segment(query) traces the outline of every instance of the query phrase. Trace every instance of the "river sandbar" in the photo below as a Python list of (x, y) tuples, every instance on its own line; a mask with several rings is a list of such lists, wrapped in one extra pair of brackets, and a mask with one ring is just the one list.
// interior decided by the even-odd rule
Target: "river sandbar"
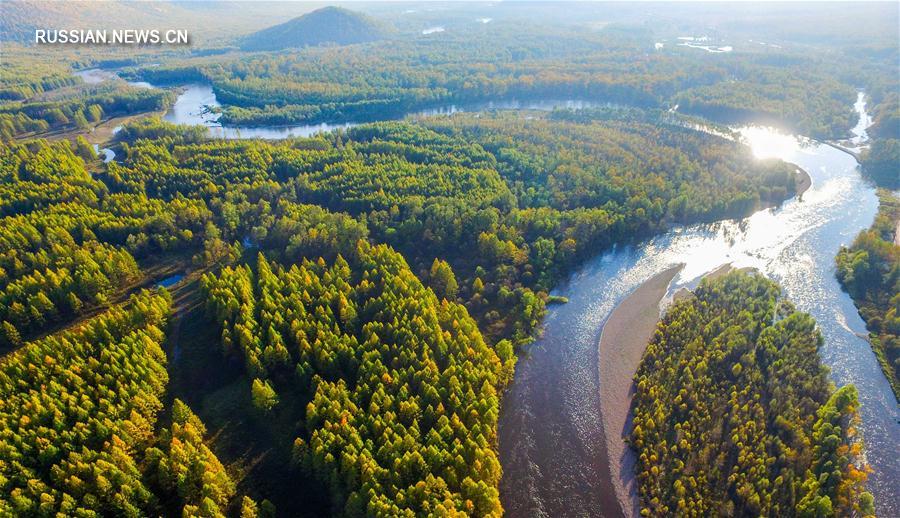
[(796, 196), (800, 196), (810, 188), (812, 184), (812, 179), (808, 172), (803, 169), (798, 167), (797, 174), (797, 178), (795, 179), (796, 191)]
[(623, 439), (631, 425), (631, 403), (634, 392), (633, 379), (648, 343), (660, 318), (660, 302), (666, 294), (671, 281), (684, 266), (676, 265), (650, 278), (631, 293), (613, 310), (602, 330), (599, 345), (599, 357), (600, 401), (603, 435), (606, 446), (611, 479), (625, 516), (638, 516), (636, 481), (634, 475), (634, 456)]

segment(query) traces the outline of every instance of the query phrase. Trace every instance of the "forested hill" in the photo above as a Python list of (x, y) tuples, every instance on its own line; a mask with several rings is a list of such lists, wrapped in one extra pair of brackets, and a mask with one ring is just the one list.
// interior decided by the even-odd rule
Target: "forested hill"
[(781, 294), (779, 286), (759, 275), (735, 272), (713, 281), (704, 281), (693, 296), (670, 307), (649, 345), (635, 379), (634, 426), (630, 440), (639, 457), (637, 469), (642, 516), (707, 516), (714, 514), (733, 516), (874, 516), (873, 497), (863, 489), (868, 474), (858, 433), (857, 392), (851, 384), (835, 391), (817, 354), (823, 340), (811, 316), (797, 311)]
[(241, 39), (238, 43), (242, 49), (251, 51), (272, 50), (328, 44), (342, 45), (374, 41), (382, 38), (384, 34), (383, 29), (372, 19), (362, 14), (338, 7), (325, 7), (278, 25), (251, 34)]

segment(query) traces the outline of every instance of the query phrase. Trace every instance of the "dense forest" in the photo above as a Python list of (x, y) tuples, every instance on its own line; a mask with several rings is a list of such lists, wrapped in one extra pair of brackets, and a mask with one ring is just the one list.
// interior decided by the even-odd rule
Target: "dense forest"
[[(281, 462), (328, 489), (331, 510), (429, 513), (445, 509), (477, 514), (499, 514), (496, 428), (500, 390), (511, 378), (515, 346), (532, 338), (542, 315), (547, 291), (565, 272), (593, 251), (680, 223), (748, 213), (761, 203), (777, 203), (794, 192), (794, 168), (778, 161), (758, 161), (732, 141), (657, 121), (632, 124), (604, 113), (576, 122), (561, 116), (457, 117), (418, 123), (378, 123), (318, 137), (279, 142), (206, 140), (203, 128), (176, 126), (151, 118), (128, 124), (119, 132), (121, 159), (91, 174), (98, 161), (84, 144), (39, 141), (4, 146), (0, 159), (3, 183), (0, 315), (9, 362), (44, 344), (56, 344), (74, 330), (36, 337), (72, 322), (108, 322), (131, 289), (149, 283), (147, 267), (174, 254), (207, 273), (202, 283), (213, 321), (219, 323), (226, 357), (241, 358), (247, 381), (243, 389), (261, 414), (302, 424), (272, 431), (294, 449)], [(180, 505), (214, 509), (235, 508), (234, 485), (216, 497), (182, 500), (171, 497), (172, 484), (152, 474), (181, 433), (200, 441), (202, 427), (179, 405), (180, 421), (140, 414), (154, 432), (143, 450), (131, 451), (129, 487), (146, 487), (127, 504), (143, 510)], [(69, 506), (68, 494), (85, 509), (99, 504), (89, 492), (59, 487), (52, 505)], [(48, 488), (58, 483), (36, 452), (29, 448), (21, 454)], [(42, 500), (39, 491), (11, 504), (29, 509)], [(126, 433), (110, 427), (107, 442)], [(58, 452), (77, 451), (81, 446), (66, 443)], [(152, 395), (165, 401), (164, 383)], [(381, 422), (387, 408), (397, 416)]]
[(205, 426), (184, 403), (176, 399), (164, 413), (167, 375), (162, 341), (171, 303), (165, 291), (157, 293), (145, 292), (76, 328), (32, 342), (0, 360), (0, 447), (4, 456), (0, 466), (0, 511), (11, 516), (34, 516), (54, 514), (78, 516), (171, 514), (185, 516), (222, 516), (232, 501), (241, 507), (240, 516), (248, 518), (259, 515), (260, 506), (246, 496), (237, 504), (234, 483), (204, 442)]
[(711, 514), (769, 516), (874, 516), (873, 497), (862, 489), (868, 473), (858, 432), (858, 403), (856, 390), (851, 384), (835, 391), (816, 352), (823, 342), (812, 316), (796, 311), (791, 303), (783, 298), (779, 286), (756, 273), (733, 272), (715, 280), (704, 280), (693, 295), (670, 306), (649, 344), (635, 379), (634, 420), (631, 442), (639, 457), (637, 468), (642, 516), (707, 516)]
[(877, 184), (888, 189), (895, 189), (900, 188), (900, 139), (894, 138), (875, 138), (870, 147), (862, 152), (860, 159), (863, 173), (870, 178)]
[[(453, 7), (398, 12), (390, 3), (367, 6), (366, 15), (330, 7), (301, 17), (310, 7), (176, 3), (159, 8), (121, 2), (98, 6), (9, 2), (1, 5), (0, 29), (27, 43), (36, 21), (63, 19), (111, 27), (135, 20), (176, 20), (197, 28), (188, 47), (41, 47), (10, 43), (4, 32), (0, 75), (0, 515), (25, 516), (349, 516), (502, 515), (498, 431), (501, 398), (524, 346), (539, 336), (551, 290), (591, 256), (684, 225), (739, 218), (794, 197), (801, 172), (793, 164), (756, 158), (723, 124), (765, 123), (819, 138), (842, 139), (856, 120), (851, 107), (860, 87), (871, 101), (873, 145), (859, 157), (866, 175), (890, 187), (900, 160), (895, 43), (879, 23), (864, 38), (847, 36), (845, 48), (823, 41), (816, 28), (789, 27), (804, 42), (792, 46), (771, 26), (736, 27), (735, 51), (716, 54), (682, 44), (700, 29), (724, 45), (728, 24), (694, 24), (665, 16), (646, 22), (643, 7), (618, 6), (609, 24), (577, 19), (554, 6), (517, 18), (514, 6), (491, 6), (511, 18), (474, 17)], [(634, 434), (643, 514), (873, 515), (853, 386), (833, 390), (817, 354), (821, 339), (810, 316), (796, 312), (776, 285), (756, 275), (734, 274), (701, 285), (694, 298), (672, 306), (654, 338), (638, 377)], [(884, 191), (877, 222), (838, 257), (838, 275), (868, 323), (875, 349), (896, 389), (898, 369), (896, 199)], [(358, 121), (347, 129), (280, 141), (211, 139), (207, 127), (172, 125), (160, 119), (188, 83), (209, 83), (221, 104), (221, 124), (242, 126)], [(590, 108), (553, 111), (479, 109), (494, 101), (567, 101), (589, 101)], [(451, 107), (480, 111), (430, 117), (428, 109)], [(109, 164), (97, 158), (96, 145), (116, 151)], [(160, 88), (128, 84), (122, 79), (149, 81)], [(93, 79), (74, 71), (101, 68)]]
[(437, 297), (416, 278), (400, 255), (384, 245), (373, 247), (362, 241), (349, 263), (340, 254), (333, 263), (305, 261), (286, 269), (259, 256), (256, 267), (225, 268), (218, 277), (206, 276), (202, 282), (211, 310), (222, 325), (222, 346), (243, 358), (252, 381), (253, 404), (262, 412), (292, 413), (301, 417), (302, 432), (294, 441), (293, 462), (328, 483), (335, 513), (350, 515), (402, 516), (461, 513), (480, 516), (501, 515), (498, 487), (501, 471), (495, 448), (499, 400), (497, 394), (511, 378), (515, 357), (508, 341), (494, 349), (488, 346), (463, 306)]
[[(303, 236), (278, 232), (271, 219), (294, 204), (313, 204), (352, 217), (364, 231), (334, 233), (342, 248), (328, 251), (344, 253), (364, 233), (401, 251), (416, 272), (428, 277), (435, 257), (448, 262), (455, 273), (456, 292), (493, 342), (507, 337), (517, 343), (530, 338), (543, 313), (543, 293), (580, 260), (603, 247), (661, 230), (671, 224), (747, 214), (761, 204), (778, 203), (795, 192), (795, 168), (776, 161), (755, 161), (747, 150), (728, 140), (674, 126), (625, 124), (609, 121), (582, 123), (510, 116), (428, 120), (427, 126), (407, 123), (380, 123), (353, 128), (346, 132), (275, 144), (256, 142), (190, 142), (198, 136), (160, 137), (175, 128), (151, 120), (125, 128), (123, 137), (156, 136), (124, 142), (124, 162), (109, 165), (107, 183), (111, 191), (167, 200), (221, 198), (222, 239), (230, 244), (248, 237), (265, 248), (302, 250)], [(477, 257), (465, 251), (478, 249)]]
[(181, 199), (165, 201), (138, 194), (115, 194), (88, 173), (83, 159), (74, 154), (68, 142), (50, 143), (38, 141), (28, 145), (18, 145), (0, 148), (0, 172), (2, 197), (0, 227), (0, 349), (13, 347), (41, 330), (106, 304), (142, 278), (136, 259), (156, 253), (175, 250), (198, 242), (211, 213), (203, 202)]
[(226, 105), (221, 121), (236, 127), (326, 121), (363, 121), (399, 117), (407, 113), (434, 107), (510, 99), (580, 99), (642, 107), (667, 108), (678, 104), (680, 109), (730, 123), (753, 120), (776, 124), (817, 137), (842, 137), (853, 122), (854, 77), (831, 61), (798, 55), (742, 54), (726, 61), (703, 59), (683, 48), (647, 53), (646, 45), (620, 31), (608, 30), (599, 37), (561, 32), (538, 31), (525, 37), (512, 32), (486, 34), (474, 39), (449, 37), (433, 41), (385, 41), (335, 48), (307, 48), (296, 52), (235, 57), (227, 55), (173, 61), (161, 67), (133, 69), (129, 76), (163, 84), (180, 84), (201, 79), (211, 83), (220, 102)]
[(879, 211), (871, 228), (860, 233), (851, 246), (842, 248), (836, 259), (838, 279), (854, 300), (870, 332), (870, 341), (896, 396), (900, 400), (900, 241), (897, 231), (900, 226), (900, 197), (882, 188), (879, 192)]

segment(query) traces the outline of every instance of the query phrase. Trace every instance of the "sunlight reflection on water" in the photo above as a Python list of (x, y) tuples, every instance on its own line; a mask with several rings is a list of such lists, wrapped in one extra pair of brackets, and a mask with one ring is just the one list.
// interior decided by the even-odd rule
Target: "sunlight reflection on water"
[(788, 161), (797, 154), (800, 149), (800, 143), (795, 136), (783, 133), (776, 129), (765, 127), (755, 127), (751, 126), (738, 129), (744, 141), (751, 149), (754, 155), (758, 158), (780, 158)]
[[(680, 262), (686, 265), (672, 283), (668, 297), (682, 287), (693, 287), (704, 274), (724, 264), (755, 268), (782, 284), (786, 295), (799, 309), (813, 314), (825, 339), (821, 354), (837, 386), (853, 382), (860, 392), (862, 425), (868, 459), (874, 470), (869, 482), (880, 515), (900, 516), (900, 461), (894, 453), (900, 441), (897, 404), (867, 341), (858, 335), (866, 330), (850, 298), (841, 290), (834, 276), (834, 258), (841, 245), (850, 243), (857, 232), (871, 224), (877, 205), (874, 189), (861, 179), (854, 158), (829, 146), (767, 128), (749, 127), (737, 130), (758, 158), (777, 157), (798, 165), (809, 173), (814, 185), (799, 199), (791, 199), (778, 208), (760, 211), (747, 218), (678, 228), (635, 246), (617, 247), (588, 262), (553, 293), (569, 298), (569, 303), (551, 308), (545, 320), (543, 336), (530, 346), (516, 368), (516, 378), (503, 400), (500, 427), (500, 447), (504, 476), (501, 482), (501, 499), (510, 516), (550, 515), (593, 515), (610, 513), (609, 467), (604, 453), (598, 392), (603, 388), (599, 377), (598, 338), (608, 315), (627, 294), (654, 275)], [(619, 492), (619, 502), (629, 498)]]

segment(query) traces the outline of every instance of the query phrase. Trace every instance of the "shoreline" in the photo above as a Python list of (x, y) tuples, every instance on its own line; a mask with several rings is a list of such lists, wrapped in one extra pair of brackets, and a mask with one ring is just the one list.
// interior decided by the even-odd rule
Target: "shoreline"
[(634, 476), (634, 456), (624, 439), (631, 426), (631, 403), (634, 392), (633, 379), (648, 343), (660, 318), (660, 303), (666, 295), (671, 282), (685, 265), (679, 264), (655, 275), (639, 286), (615, 307), (603, 327), (598, 345), (599, 361), (601, 428), (606, 451), (610, 478), (623, 513), (627, 517), (639, 516), (636, 480)]
[(795, 179), (795, 183), (796, 187), (795, 197), (802, 199), (802, 195), (812, 186), (812, 179), (810, 174), (804, 169), (796, 165), (798, 178)]
[(860, 153), (856, 152), (841, 145), (835, 142), (828, 140), (821, 140), (822, 143), (847, 154), (851, 156), (859, 163), (861, 158)]

